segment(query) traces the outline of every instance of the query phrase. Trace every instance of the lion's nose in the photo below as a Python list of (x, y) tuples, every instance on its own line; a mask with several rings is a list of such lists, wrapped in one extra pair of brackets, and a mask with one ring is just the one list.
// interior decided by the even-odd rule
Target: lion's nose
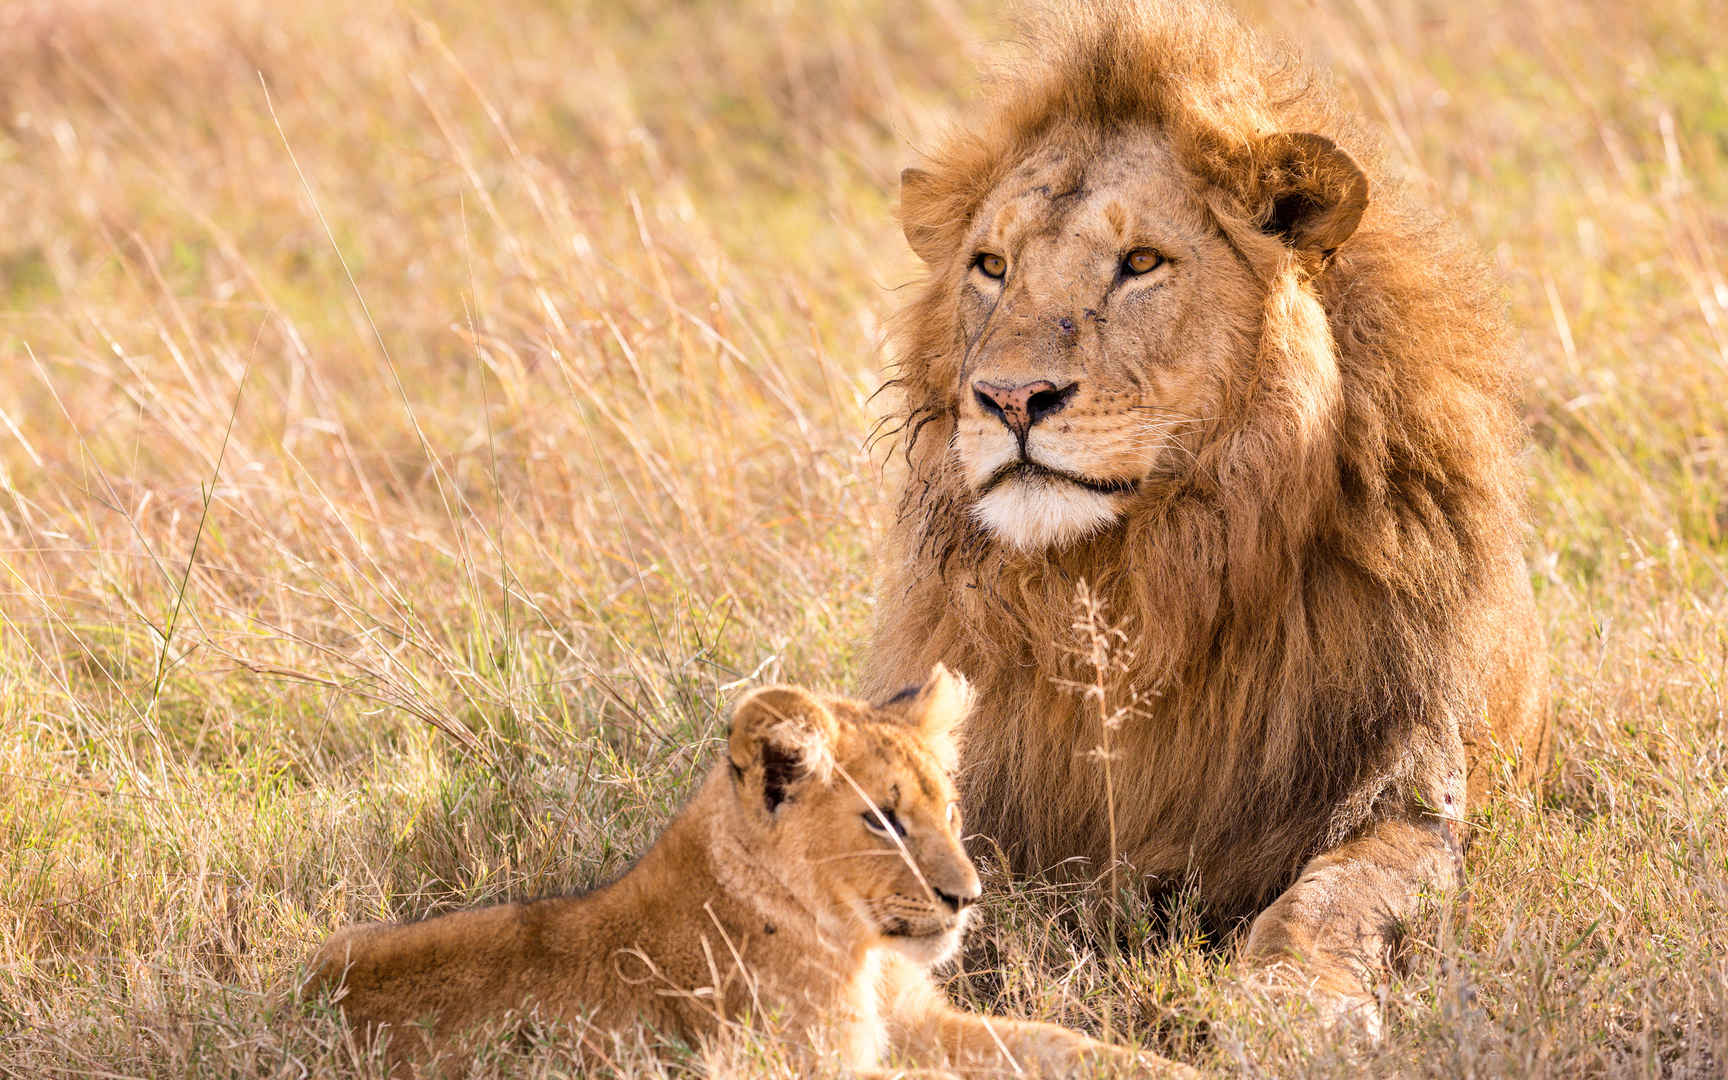
[(1077, 390), (1078, 384), (1072, 383), (1060, 388), (1048, 380), (1039, 380), (1013, 385), (1005, 385), (979, 380), (972, 384), (976, 400), (987, 415), (995, 415), (1019, 438), (1024, 439), (1030, 428), (1045, 417), (1061, 410)]
[(980, 888), (976, 882), (972, 882), (957, 893), (951, 893), (939, 888), (933, 888), (936, 897), (951, 911), (956, 913), (976, 903), (980, 895)]

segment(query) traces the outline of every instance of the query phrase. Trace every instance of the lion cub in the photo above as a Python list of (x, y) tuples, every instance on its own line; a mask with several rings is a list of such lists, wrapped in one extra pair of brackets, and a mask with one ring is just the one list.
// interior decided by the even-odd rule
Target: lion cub
[(1061, 1075), (1139, 1058), (1058, 1026), (979, 1016), (955, 1010), (929, 979), (928, 969), (953, 954), (981, 886), (962, 845), (954, 785), (954, 729), (970, 705), (967, 684), (938, 665), (927, 684), (878, 707), (781, 686), (754, 690), (735, 709), (726, 756), (650, 850), (620, 879), (588, 895), (501, 905), (411, 923), (349, 926), (335, 934), (316, 955), (307, 991), (332, 990), (350, 1022), (390, 1038), (399, 1063), (435, 1050), (460, 1050), (462, 1036), (514, 1012), (575, 1022), (597, 1050), (602, 1035), (643, 1025), (693, 1042), (714, 1040), (738, 1022), (768, 1030), (809, 1058), (864, 1072), (889, 1059), (980, 1074)]

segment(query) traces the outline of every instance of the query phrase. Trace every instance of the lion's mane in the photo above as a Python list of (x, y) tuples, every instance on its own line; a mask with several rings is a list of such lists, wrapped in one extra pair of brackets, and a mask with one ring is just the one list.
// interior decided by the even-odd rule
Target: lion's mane
[(1321, 78), (1226, 13), (1199, 3), (1099, 0), (1047, 17), (1027, 31), (1026, 60), (995, 77), (983, 122), (948, 137), (930, 158), (921, 209), (906, 229), (953, 247), (981, 201), (1017, 161), (1055, 130), (1089, 133), (1094, 147), (1114, 129), (1155, 125), (1202, 181), (1221, 229), (1258, 238), (1275, 166), (1256, 157), (1266, 135), (1310, 131), (1334, 140), (1364, 167), (1373, 197), (1358, 230), (1322, 268), (1283, 255), (1268, 283), (1257, 355), (1243, 358), (1226, 416), (1214, 418), (1184, 478), (1096, 539), (1029, 557), (992, 541), (974, 522), (947, 444), (955, 428), (957, 334), (953, 282), (939, 270), (929, 275), (895, 322), (898, 441), (907, 476), (880, 593), (873, 673), (883, 690), (937, 656), (953, 661), (986, 692), (983, 709), (965, 733), (970, 824), (1034, 867), (1078, 850), (1101, 859), (1108, 850), (1099, 763), (1084, 752), (1100, 742), (1096, 712), (1060, 681), (1091, 682), (1075, 651), (1075, 588), (1084, 580), (1128, 631), (1129, 673), (1109, 686), (1112, 701), (1142, 700), (1116, 737), (1117, 837), (1124, 855), (1148, 869), (1197, 871), (1209, 901), (1239, 911), (1259, 904), (1290, 881), (1305, 858), (1361, 829), (1479, 724), (1490, 693), (1481, 670), (1521, 537), (1520, 440), (1507, 336), (1490, 276), (1435, 218), (1416, 209)]

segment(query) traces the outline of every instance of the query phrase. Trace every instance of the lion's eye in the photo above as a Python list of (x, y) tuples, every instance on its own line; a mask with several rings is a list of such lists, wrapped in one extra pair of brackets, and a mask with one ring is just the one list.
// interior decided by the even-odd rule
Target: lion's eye
[(1136, 248), (1123, 259), (1123, 272), (1129, 275), (1143, 275), (1164, 264), (1167, 260), (1158, 252), (1150, 248)]
[(981, 252), (975, 255), (974, 264), (979, 271), (991, 279), (1001, 279), (1005, 274), (1007, 266), (1006, 259), (1000, 255), (988, 252)]
[(861, 816), (867, 828), (881, 836), (906, 836), (906, 830), (893, 809), (878, 808), (864, 811)]

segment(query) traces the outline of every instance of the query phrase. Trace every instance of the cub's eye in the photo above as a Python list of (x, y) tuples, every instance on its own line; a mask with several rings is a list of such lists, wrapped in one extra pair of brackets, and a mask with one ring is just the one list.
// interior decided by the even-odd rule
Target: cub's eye
[(866, 827), (879, 835), (905, 837), (906, 830), (892, 809), (882, 808), (875, 810), (865, 810), (861, 816)]
[(1167, 260), (1156, 250), (1149, 248), (1138, 248), (1129, 252), (1122, 262), (1123, 273), (1132, 276), (1143, 275), (1165, 264)]
[(994, 279), (1000, 279), (1004, 276), (1007, 266), (1006, 259), (1000, 255), (988, 252), (979, 252), (974, 259), (974, 266), (987, 277)]

